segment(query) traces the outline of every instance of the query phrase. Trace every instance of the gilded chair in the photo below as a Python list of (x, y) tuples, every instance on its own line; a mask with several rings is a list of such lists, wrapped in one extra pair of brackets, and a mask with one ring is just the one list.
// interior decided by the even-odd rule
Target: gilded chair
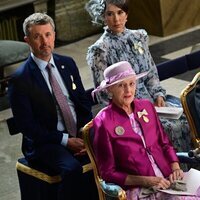
[[(18, 177), (19, 185), (20, 190), (21, 200), (49, 200), (51, 199), (56, 200), (60, 182), (62, 181), (61, 176), (54, 171), (38, 163), (30, 163), (23, 157), (17, 159), (16, 166), (16, 168)], [(15, 135), (20, 133), (20, 131), (17, 127), (14, 120), (14, 117), (10, 117), (12, 118), (7, 119), (8, 130), (9, 130), (10, 135)], [(85, 176), (87, 177), (88, 173), (92, 173), (92, 167), (91, 163), (89, 163), (82, 166), (84, 175)], [(93, 195), (92, 191), (90, 195)], [(77, 191), (78, 193), (78, 188)]]
[(99, 200), (109, 200), (113, 199), (118, 200), (126, 200), (126, 194), (124, 190), (119, 186), (115, 184), (111, 183), (106, 183), (100, 176), (95, 158), (95, 156), (93, 150), (92, 143), (94, 135), (94, 132), (92, 126), (92, 121), (91, 121), (83, 127), (83, 136), (87, 151), (89, 157), (91, 162), (95, 180), (98, 191), (99, 196)]
[(192, 81), (185, 87), (181, 93), (180, 99), (189, 124), (191, 132), (192, 140), (195, 149), (200, 147), (200, 72), (198, 72), (194, 77)]

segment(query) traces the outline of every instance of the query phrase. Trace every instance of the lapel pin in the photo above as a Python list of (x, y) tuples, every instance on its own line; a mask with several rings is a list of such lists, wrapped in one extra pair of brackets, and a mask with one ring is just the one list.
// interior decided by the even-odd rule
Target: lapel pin
[(62, 64), (61, 69), (64, 69), (66, 67), (63, 65)]
[(147, 123), (149, 122), (149, 118), (148, 118), (145, 116), (143, 116), (143, 120)]
[(115, 133), (118, 135), (123, 135), (125, 131), (123, 127), (121, 126), (117, 126), (115, 129)]
[(75, 85), (73, 77), (74, 76), (70, 75), (72, 82), (72, 89), (75, 90), (76, 90), (76, 83)]
[(137, 43), (134, 44), (135, 51), (136, 49), (139, 53), (139, 54), (143, 55), (141, 54), (144, 54), (144, 50), (141, 42), (139, 42)]
[(149, 118), (147, 116), (148, 114), (146, 110), (147, 109), (143, 109), (141, 112), (137, 112), (139, 118), (143, 117), (141, 118), (145, 121), (144, 122), (148, 123), (149, 122)]
[(140, 47), (139, 46), (138, 50), (140, 54), (144, 54), (144, 50)]
[(76, 86), (75, 83), (72, 83), (72, 89), (75, 90), (76, 90)]

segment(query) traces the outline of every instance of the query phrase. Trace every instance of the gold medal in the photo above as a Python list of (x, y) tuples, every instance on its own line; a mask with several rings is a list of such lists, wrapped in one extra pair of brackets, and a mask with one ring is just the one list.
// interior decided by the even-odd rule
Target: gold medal
[(119, 126), (118, 125), (115, 129), (115, 133), (118, 135), (123, 135), (125, 131), (123, 127)]
[(72, 83), (72, 89), (75, 90), (76, 90), (76, 87), (77, 89), (75, 82), (74, 84), (74, 79), (72, 75), (70, 75), (70, 76)]
[(149, 119), (145, 116), (143, 116), (143, 118), (144, 122), (148, 123), (149, 121)]
[(72, 84), (72, 89), (75, 90), (76, 90), (76, 86), (74, 82)]

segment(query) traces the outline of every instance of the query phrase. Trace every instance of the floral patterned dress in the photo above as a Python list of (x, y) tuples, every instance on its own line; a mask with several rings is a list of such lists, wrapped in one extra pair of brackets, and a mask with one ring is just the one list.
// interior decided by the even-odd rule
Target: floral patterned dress
[[(134, 30), (126, 29), (122, 33), (118, 34), (112, 34), (108, 27), (105, 27), (105, 30), (101, 37), (92, 45), (88, 49), (86, 60), (91, 70), (95, 87), (99, 86), (103, 78), (103, 73), (106, 68), (111, 65), (117, 62), (122, 61), (129, 61), (137, 74), (148, 71), (148, 75), (138, 80), (136, 91), (136, 98), (146, 98), (153, 102), (155, 101), (158, 96), (166, 97), (166, 90), (161, 87), (159, 79), (156, 66), (153, 60), (149, 50), (148, 43), (148, 36), (146, 31), (142, 29), (138, 30)], [(168, 135), (177, 151), (189, 151), (191, 148), (191, 139), (189, 131), (189, 127), (186, 119), (184, 113), (180, 119), (176, 120), (172, 119), (160, 118), (165, 131)], [(102, 92), (97, 95), (98, 102), (104, 106), (108, 104), (108, 95), (104, 92)]]
[(191, 196), (187, 195), (189, 196), (181, 195), (173, 195), (162, 192), (160, 192), (154, 193), (150, 195), (145, 197), (141, 197), (141, 188), (135, 188), (131, 190), (129, 190), (126, 192), (127, 198), (127, 200), (200, 200), (200, 189), (197, 190), (197, 192), (196, 196)]

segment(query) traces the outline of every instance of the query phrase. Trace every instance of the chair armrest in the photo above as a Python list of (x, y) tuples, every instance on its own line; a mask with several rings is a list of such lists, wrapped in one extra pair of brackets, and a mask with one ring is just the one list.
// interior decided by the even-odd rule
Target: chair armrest
[(199, 164), (200, 162), (200, 158), (198, 157), (190, 157), (188, 154), (188, 152), (178, 152), (176, 153), (178, 158), (179, 158), (180, 163), (186, 163), (195, 164)]
[(111, 183), (106, 183), (105, 181), (101, 180), (100, 179), (100, 184), (103, 191), (105, 193), (106, 197), (107, 200), (115, 199), (122, 200), (126, 200), (126, 194), (124, 190), (118, 185)]

